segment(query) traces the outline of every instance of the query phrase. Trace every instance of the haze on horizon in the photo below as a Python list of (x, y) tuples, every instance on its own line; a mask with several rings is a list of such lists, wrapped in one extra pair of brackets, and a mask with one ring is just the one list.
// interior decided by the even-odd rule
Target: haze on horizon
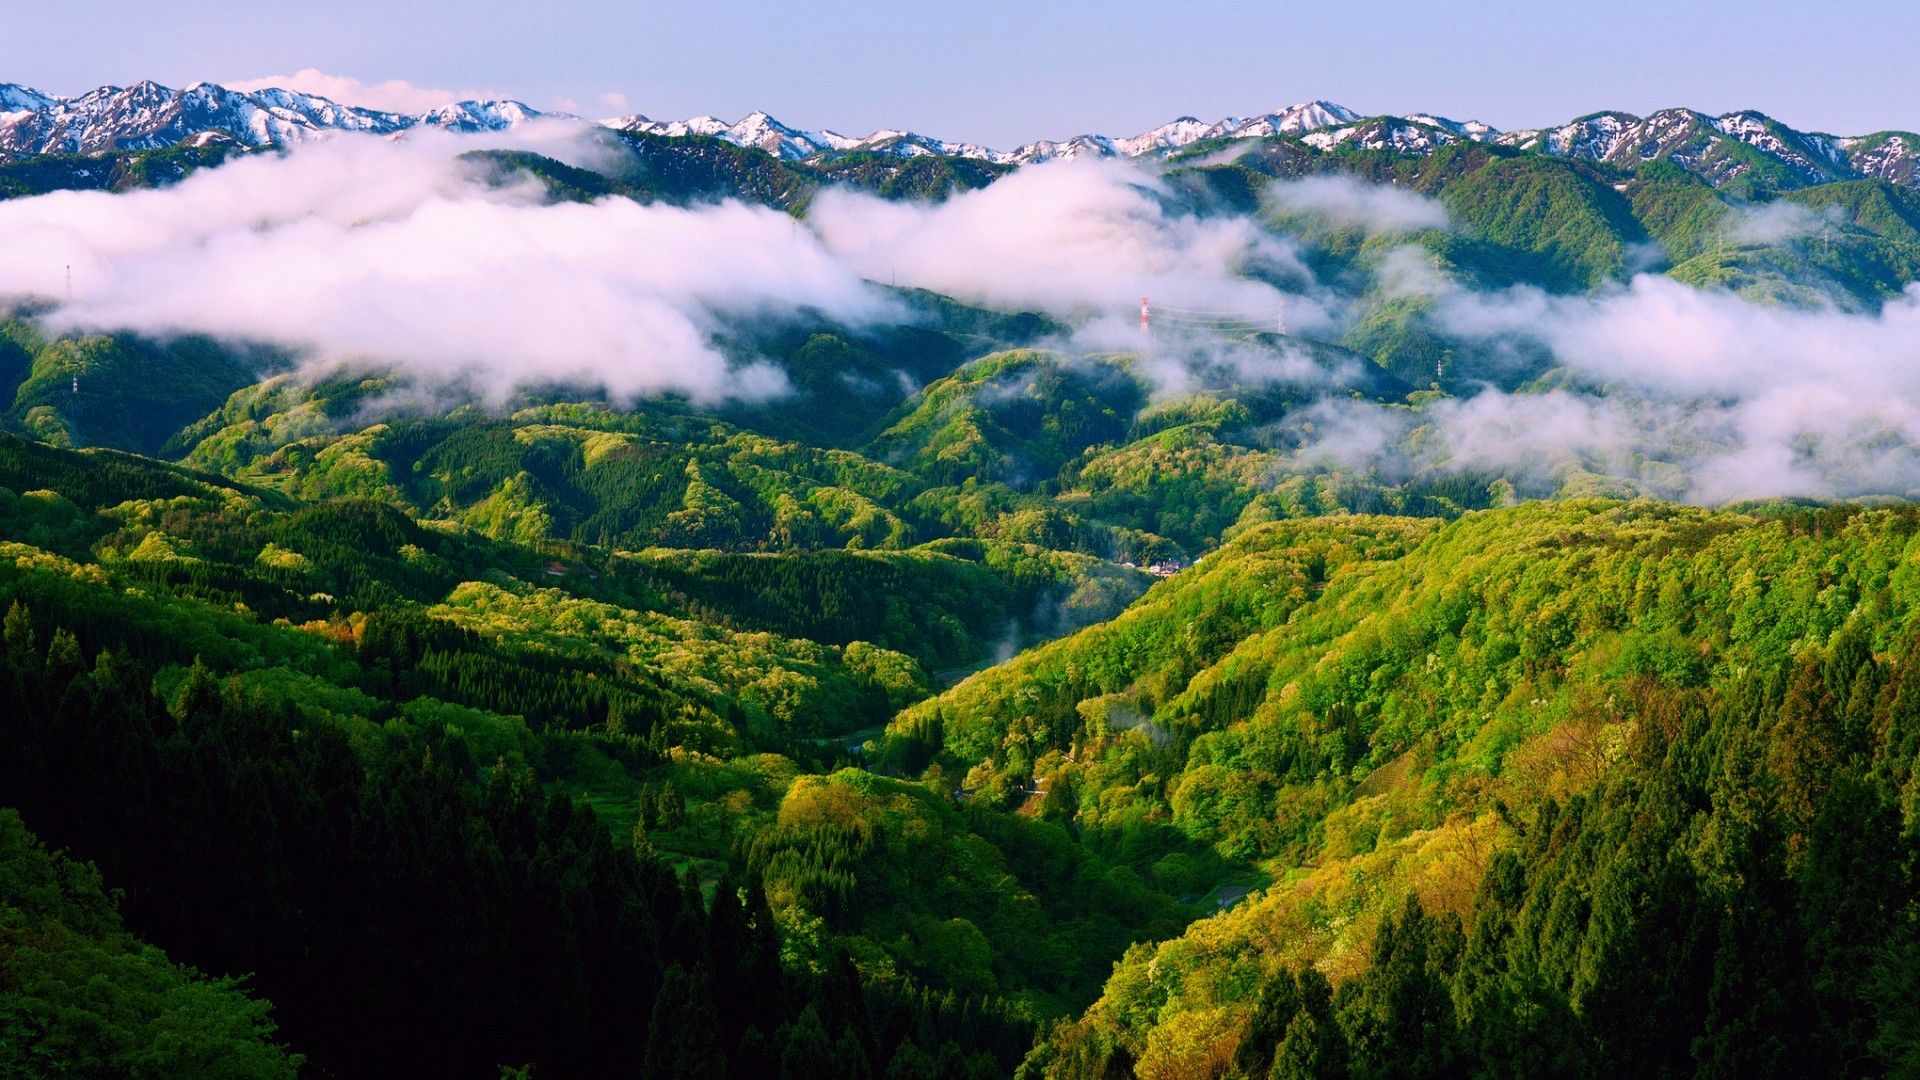
[(1187, 113), (1209, 121), (1321, 97), (1369, 114), (1427, 111), (1510, 129), (1548, 125), (1601, 109), (1759, 109), (1799, 128), (1847, 135), (1920, 126), (1920, 86), (1909, 75), (1920, 52), (1920, 7), (1877, 0), (1836, 9), (1764, 0), (1731, 15), (1720, 5), (1625, 0), (1603, 11), (1572, 4), (1150, 4), (991, 3), (962, 7), (913, 1), (883, 8), (837, 0), (809, 8), (728, 2), (691, 6), (594, 0), (560, 10), (531, 4), (426, 2), (400, 10), (363, 0), (276, 10), (185, 0), (136, 8), (100, 0), (50, 5), (8, 2), (0, 78), (64, 95), (149, 78), (177, 86), (204, 79), (234, 85), (310, 71), (303, 88), (356, 104), (395, 107), (488, 93), (594, 117), (635, 111), (666, 119), (708, 113), (730, 120), (760, 108), (796, 125), (859, 134), (890, 126), (999, 146), (1088, 132), (1127, 135)]

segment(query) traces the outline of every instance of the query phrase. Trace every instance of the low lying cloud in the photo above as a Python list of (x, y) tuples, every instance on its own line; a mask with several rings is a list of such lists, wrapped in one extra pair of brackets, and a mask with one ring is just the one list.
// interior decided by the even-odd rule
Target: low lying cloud
[(1837, 497), (1920, 494), (1920, 285), (1871, 316), (1829, 308), (1809, 310), (1754, 304), (1730, 293), (1693, 288), (1650, 274), (1595, 296), (1564, 297), (1522, 288), (1489, 294), (1451, 290), (1438, 295), (1433, 318), (1444, 331), (1468, 343), (1522, 340), (1544, 347), (1566, 375), (1562, 389), (1530, 395), (1483, 387), (1417, 412), (1358, 402), (1331, 403), (1315, 417), (1302, 417), (1300, 460), (1368, 469), (1400, 479), (1430, 471), (1506, 475), (1534, 494), (1550, 493), (1575, 471), (1653, 494), (1707, 504), (1776, 496)]
[(1804, 309), (1754, 303), (1728, 292), (1693, 288), (1661, 276), (1641, 275), (1626, 286), (1590, 296), (1552, 296), (1526, 287), (1487, 294), (1456, 292), (1444, 296), (1435, 316), (1446, 331), (1468, 338), (1511, 336), (1534, 339), (1549, 347), (1560, 361), (1596, 382), (1617, 382), (1664, 395), (1746, 397), (1767, 390), (1814, 383), (1831, 384), (1859, 398), (1920, 395), (1920, 293), (1912, 290), (1871, 316), (1829, 308)]
[(46, 318), (55, 329), (191, 333), (282, 344), (314, 364), (392, 364), (427, 380), (461, 381), (497, 395), (525, 383), (562, 382), (601, 386), (622, 397), (675, 391), (703, 401), (764, 398), (786, 390), (785, 376), (769, 363), (732, 364), (713, 344), (714, 333), (738, 319), (811, 309), (854, 323), (893, 316), (892, 304), (785, 214), (732, 202), (689, 209), (623, 200), (549, 204), (535, 182), (500, 187), (457, 156), (472, 140), (423, 131), (403, 143), (347, 136), (277, 156), (256, 156), (196, 174), (172, 188), (115, 195), (66, 192), (0, 203), (0, 294), (52, 294), (47, 278), (72, 265), (73, 297)]
[(1727, 238), (1738, 244), (1777, 244), (1810, 236), (1837, 225), (1844, 219), (1839, 206), (1827, 206), (1817, 210), (1793, 202), (1775, 201), (1754, 206), (1737, 208), (1729, 213), (1723, 229)]
[(932, 205), (891, 201), (841, 188), (818, 195), (807, 217), (829, 249), (872, 280), (920, 287), (994, 307), (1038, 309), (1064, 317), (1125, 316), (1146, 296), (1159, 308), (1258, 315), (1262, 325), (1273, 322), (1288, 298), (1278, 287), (1245, 275), (1311, 279), (1292, 245), (1246, 218), (1204, 217), (1176, 210), (1171, 193), (1157, 178), (1126, 162), (1069, 160), (1022, 169), (988, 186)]
[(1307, 392), (1333, 392), (1362, 383), (1362, 372), (1357, 362), (1316, 358), (1307, 348), (1291, 343), (1274, 346), (1206, 340), (1195, 335), (1162, 342), (1142, 352), (1134, 371), (1148, 382), (1156, 401), (1210, 391), (1233, 391), (1283, 386)]
[[(536, 182), (502, 187), (459, 158), (462, 151), (496, 147), (530, 149), (583, 164), (608, 151), (565, 124), (479, 137), (418, 130), (401, 142), (349, 136), (204, 171), (171, 188), (122, 194), (62, 193), (0, 203), (0, 295), (60, 297), (59, 268), (73, 266), (73, 295), (47, 318), (54, 329), (206, 334), (286, 346), (312, 364), (375, 363), (497, 394), (527, 383), (595, 384), (623, 397), (678, 392), (703, 402), (763, 398), (786, 392), (786, 378), (773, 364), (729, 362), (714, 339), (744, 318), (819, 314), (854, 327), (909, 317), (879, 284), (915, 285), (994, 307), (1044, 311), (1076, 326), (1071, 348), (1138, 348), (1137, 302), (1145, 294), (1164, 310), (1161, 342), (1229, 320), (1256, 328), (1322, 329), (1331, 317), (1323, 302), (1244, 275), (1311, 282), (1290, 243), (1244, 218), (1206, 218), (1183, 210), (1152, 175), (1120, 163), (1067, 163), (1033, 168), (938, 204), (894, 202), (839, 189), (822, 193), (806, 221), (733, 201), (687, 208), (617, 199), (550, 205)], [(1246, 370), (1244, 356), (1222, 362)]]
[(1403, 244), (1388, 251), (1382, 256), (1374, 271), (1375, 282), (1382, 295), (1391, 298), (1444, 295), (1456, 288), (1442, 272), (1433, 253), (1419, 246)]
[(1338, 225), (1358, 227), (1371, 232), (1392, 233), (1449, 228), (1449, 218), (1443, 206), (1434, 199), (1390, 185), (1368, 184), (1340, 174), (1325, 174), (1274, 183), (1265, 194), (1270, 208), (1286, 213), (1318, 217)]

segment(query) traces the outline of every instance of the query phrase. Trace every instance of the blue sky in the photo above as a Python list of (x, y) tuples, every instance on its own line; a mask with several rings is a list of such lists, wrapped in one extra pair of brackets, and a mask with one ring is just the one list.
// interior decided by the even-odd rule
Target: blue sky
[(1873, 1), (1842, 6), (1762, 0), (1739, 4), (1620, 2), (1603, 5), (1446, 0), (1423, 4), (1335, 3), (896, 3), (739, 4), (427, 2), (401, 6), (364, 0), (292, 4), (0, 0), (0, 78), (67, 94), (105, 83), (235, 81), (310, 68), (371, 83), (395, 79), (431, 89), (491, 91), (593, 115), (631, 111), (669, 118), (707, 112), (730, 119), (760, 107), (791, 123), (858, 134), (886, 125), (1000, 145), (1090, 131), (1127, 135), (1184, 113), (1210, 120), (1322, 97), (1366, 113), (1429, 111), (1507, 128), (1538, 126), (1606, 107), (1641, 112), (1675, 104), (1717, 112), (1758, 107), (1795, 126), (1848, 134), (1920, 124), (1920, 4)]

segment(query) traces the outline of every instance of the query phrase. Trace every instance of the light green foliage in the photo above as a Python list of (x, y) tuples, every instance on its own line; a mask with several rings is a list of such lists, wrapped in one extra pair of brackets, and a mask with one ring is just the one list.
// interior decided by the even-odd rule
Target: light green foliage
[[(872, 714), (865, 695), (896, 693), (915, 684), (911, 660), (905, 656), (873, 657), (858, 671), (849, 669), (838, 648), (762, 633), (728, 633), (702, 624), (571, 597), (558, 589), (506, 588), (484, 582), (466, 582), (428, 613), (490, 637), (509, 638), (520, 645), (562, 656), (596, 653), (666, 674), (674, 682), (738, 702), (748, 710), (750, 723), (773, 725), (803, 735), (831, 734)], [(885, 685), (871, 683), (868, 673), (889, 675)]]
[(868, 452), (940, 484), (964, 480), (1003, 481), (1024, 488), (1046, 477), (1084, 447), (1118, 438), (1141, 403), (1139, 386), (1121, 372), (1097, 362), (1072, 366), (1051, 355), (1032, 351), (1016, 351), (984, 357), (921, 391), (905, 413), (880, 435)]
[(116, 909), (92, 867), (48, 851), (28, 833), (16, 811), (0, 808), (0, 1070), (10, 1075), (108, 1075), (155, 1078), (188, 1075), (218, 1078), (294, 1077), (302, 1060), (275, 1042), (269, 1004), (249, 996), (236, 980), (210, 978), (170, 962), (161, 951), (140, 942), (122, 928)]
[[(1899, 650), (1920, 593), (1913, 567), (1920, 537), (1911, 511), (1839, 511), (1772, 520), (1646, 503), (1569, 502), (1474, 514), (1439, 528), (1400, 523), (1397, 545), (1380, 546), (1378, 518), (1300, 526), (1293, 538), (1373, 535), (1371, 554), (1328, 566), (1324, 587), (1240, 627), (1241, 639), (1183, 669), (1140, 645), (1120, 651), (1116, 632), (1230, 573), (1246, 573), (1293, 550), (1272, 525), (1251, 532), (1117, 621), (1036, 651), (904, 713), (893, 734), (904, 741), (926, 717), (940, 717), (945, 752), (1000, 773), (1064, 750), (1054, 783), (1074, 782), (1084, 829), (1103, 821), (1168, 822), (1230, 857), (1255, 860), (1277, 883), (1263, 895), (1160, 946), (1128, 954), (1087, 1021), (1144, 1054), (1161, 1034), (1204, 1022), (1214, 1009), (1240, 1009), (1272, 968), (1315, 965), (1338, 981), (1365, 973), (1375, 929), (1411, 895), (1428, 911), (1468, 915), (1492, 853), (1514, 848), (1530, 815), (1615, 776), (1671, 698), (1736, 686), (1751, 673), (1777, 670), (1853, 633), (1863, 651)], [(1057, 720), (1076, 699), (1080, 718), (1124, 733), (1073, 730)], [(1142, 730), (1165, 733), (1169, 750), (1155, 756)], [(1186, 868), (1163, 859), (1154, 869), (1175, 880)], [(1100, 674), (1116, 655), (1127, 664), (1120, 677)]]
[(1182, 921), (1177, 907), (1133, 876), (1084, 851), (1058, 824), (980, 810), (952, 800), (937, 788), (845, 769), (826, 777), (799, 777), (787, 788), (775, 814), (747, 840), (749, 866), (764, 877), (769, 901), (786, 932), (786, 948), (801, 964), (824, 964), (835, 945), (850, 948), (861, 965), (971, 992), (1008, 994), (1039, 1015), (1056, 1015), (1084, 999), (1134, 933), (1174, 927)]
[[(853, 820), (879, 839), (847, 879), (859, 906), (847, 909), (807, 884), (822, 835), (795, 825), (789, 794), (878, 736), (892, 712), (924, 698), (932, 684), (916, 658), (855, 632), (874, 628), (934, 657), (975, 655), (1037, 595), (1065, 622), (1103, 617), (1138, 595), (1146, 576), (1088, 556), (1000, 542), (956, 539), (905, 552), (742, 553), (652, 550), (589, 564), (571, 552), (566, 563), (492, 539), (426, 529), (383, 504), (340, 500), (308, 507), (191, 478), (161, 465), (0, 441), (0, 482), (41, 475), (56, 483), (15, 517), (75, 522), (74, 558), (13, 541), (0, 548), (0, 596), (52, 607), (93, 639), (125, 642), (165, 665), (154, 685), (180, 716), (209, 691), (278, 711), (283, 728), (309, 734), (335, 728), (365, 755), (402, 747), (475, 776), (517, 776), (590, 802), (606, 826), (702, 879), (759, 865), (754, 850), (794, 849), (792, 871), (761, 867), (779, 906), (794, 962), (827, 974), (837, 949), (850, 949), (872, 977), (1017, 1000), (1023, 1015), (1060, 1015), (1085, 1005), (1128, 940), (1174, 933), (1189, 913), (1153, 884), (1083, 848), (1062, 824), (1063, 807), (1039, 796), (1030, 818), (955, 798), (956, 783), (906, 781), (843, 769), (829, 786), (858, 792)], [(951, 640), (925, 637), (928, 614), (946, 611)]]
[(151, 452), (160, 449), (180, 428), (208, 412), (231, 393), (257, 377), (258, 364), (202, 338), (179, 338), (162, 346), (103, 334), (79, 338), (59, 338), (39, 343), (25, 376), (13, 389), (9, 419), (47, 436), (59, 431), (61, 441), (77, 445), (104, 445)]

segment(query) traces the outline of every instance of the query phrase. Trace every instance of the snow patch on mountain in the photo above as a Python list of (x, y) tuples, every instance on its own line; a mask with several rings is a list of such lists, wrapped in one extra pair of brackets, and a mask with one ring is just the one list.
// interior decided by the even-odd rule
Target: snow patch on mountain
[(23, 112), (37, 112), (50, 107), (56, 100), (34, 89), (10, 83), (0, 83), (0, 114)]
[(1908, 186), (1920, 186), (1920, 135), (1898, 131), (1877, 133), (1869, 136), (1835, 139), (1835, 146), (1845, 154), (1850, 167), (1862, 175)]
[(1136, 157), (1147, 155), (1165, 156), (1203, 139), (1213, 137), (1220, 125), (1207, 123), (1190, 116), (1184, 116), (1131, 137), (1113, 141), (1114, 150), (1123, 156)]
[(1243, 121), (1225, 134), (1235, 137), (1259, 137), (1300, 134), (1349, 122), (1359, 119), (1358, 114), (1342, 106), (1326, 101), (1314, 101), (1294, 105)]
[(1491, 141), (1501, 134), (1498, 130), (1483, 122), (1477, 120), (1457, 121), (1431, 114), (1415, 113), (1400, 118), (1413, 123), (1441, 129), (1457, 136), (1481, 142)]
[(1641, 120), (1629, 114), (1618, 112), (1602, 112), (1579, 118), (1565, 125), (1536, 134), (1538, 146), (1554, 156), (1584, 158), (1597, 161), (1609, 159)]

